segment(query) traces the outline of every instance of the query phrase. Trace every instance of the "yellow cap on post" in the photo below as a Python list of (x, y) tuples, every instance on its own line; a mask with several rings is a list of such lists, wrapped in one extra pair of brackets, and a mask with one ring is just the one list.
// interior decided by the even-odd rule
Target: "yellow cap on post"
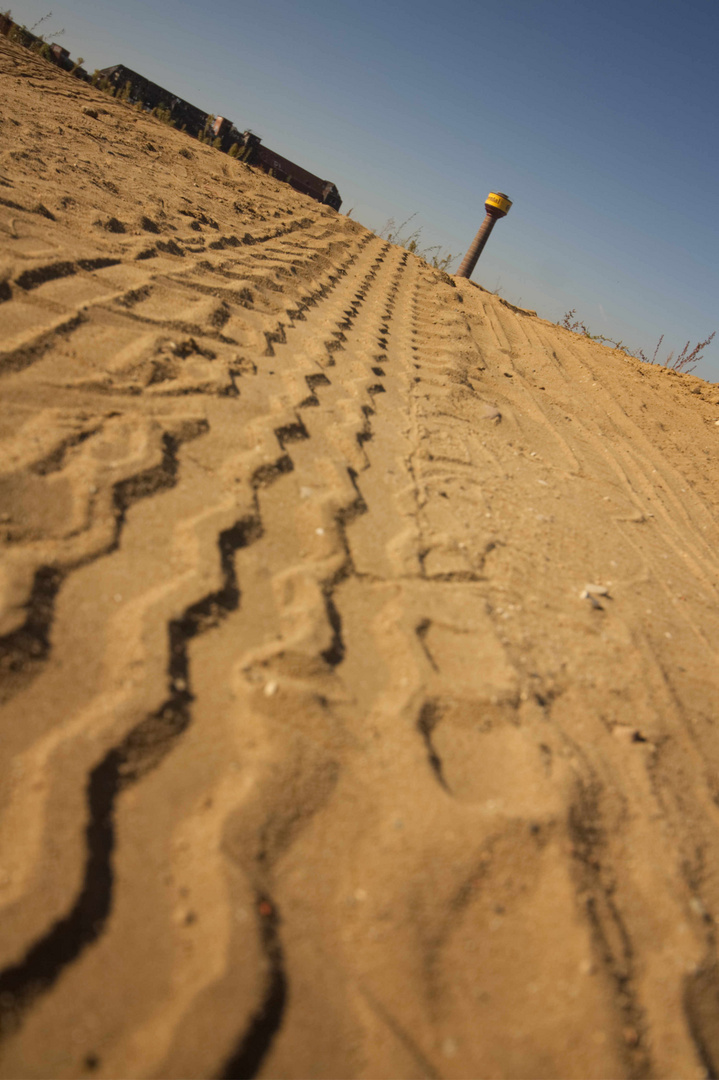
[(506, 216), (513, 202), (503, 193), (499, 192), (490, 192), (485, 202), (485, 208), (488, 212), (492, 212), (498, 216)]

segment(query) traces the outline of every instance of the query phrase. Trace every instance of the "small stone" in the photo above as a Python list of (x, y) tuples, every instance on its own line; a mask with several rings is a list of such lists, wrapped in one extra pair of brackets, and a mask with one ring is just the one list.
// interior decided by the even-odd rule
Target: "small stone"
[(703, 919), (707, 913), (705, 906), (699, 897), (695, 896), (690, 899), (689, 904), (692, 911), (697, 915)]
[(448, 1036), (442, 1043), (442, 1051), (445, 1057), (452, 1057), (456, 1055), (458, 1048), (456, 1040)]
[(277, 693), (278, 685), (277, 681), (270, 681), (265, 684), (263, 693), (264, 692), (265, 696), (270, 697)]
[(85, 115), (95, 119), (98, 117), (98, 111), (88, 106), (82, 107), (82, 111)]

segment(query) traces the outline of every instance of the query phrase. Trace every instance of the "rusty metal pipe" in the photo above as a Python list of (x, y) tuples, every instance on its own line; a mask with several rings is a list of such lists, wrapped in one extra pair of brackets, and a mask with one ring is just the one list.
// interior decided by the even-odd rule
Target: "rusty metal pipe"
[(470, 277), (493, 229), (495, 222), (507, 214), (512, 203), (507, 196), (500, 192), (490, 192), (485, 203), (486, 216), (466, 254), (456, 276), (466, 278)]
[(457, 272), (456, 276), (467, 278), (470, 277), (489, 237), (497, 218), (488, 212), (481, 226), (467, 252), (464, 259)]

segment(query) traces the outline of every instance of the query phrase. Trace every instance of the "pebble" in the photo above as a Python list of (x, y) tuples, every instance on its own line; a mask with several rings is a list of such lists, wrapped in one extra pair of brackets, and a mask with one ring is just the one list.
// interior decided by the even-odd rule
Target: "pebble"
[(584, 599), (601, 596), (609, 597), (609, 589), (604, 586), (593, 584), (587, 584), (580, 595), (580, 599)]
[(456, 1055), (458, 1048), (456, 1040), (448, 1036), (442, 1043), (442, 1051), (445, 1057), (452, 1057)]
[(265, 684), (263, 693), (268, 697), (273, 696), (277, 692), (278, 688), (278, 683), (275, 681), (270, 681)]

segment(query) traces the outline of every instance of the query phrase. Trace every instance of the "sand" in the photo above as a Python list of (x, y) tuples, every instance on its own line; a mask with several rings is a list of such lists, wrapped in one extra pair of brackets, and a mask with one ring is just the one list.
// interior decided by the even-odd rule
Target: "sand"
[(0, 795), (0, 1062), (4, 1077), (704, 1077), (719, 1073), (719, 974), (715, 922), (719, 915), (719, 388), (626, 357), (511, 306), (473, 283), (450, 278), (338, 213), (94, 90), (0, 37), (0, 729), (4, 754)]

